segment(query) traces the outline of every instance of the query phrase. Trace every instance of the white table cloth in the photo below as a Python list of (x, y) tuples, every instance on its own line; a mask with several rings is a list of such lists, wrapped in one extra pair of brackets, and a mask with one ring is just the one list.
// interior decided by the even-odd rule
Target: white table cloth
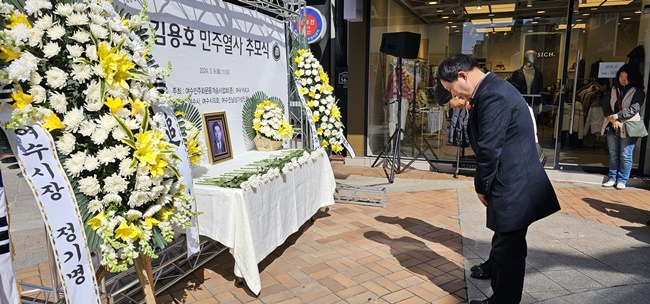
[[(296, 231), (322, 207), (334, 204), (335, 179), (327, 156), (322, 154), (315, 160), (310, 160), (302, 166), (293, 170), (286, 175), (282, 175), (257, 189), (245, 190), (195, 184), (194, 189), (199, 214), (199, 234), (213, 239), (230, 248), (235, 260), (235, 275), (244, 279), (252, 292), (259, 294), (261, 287), (258, 265), (264, 258)], [(253, 162), (269, 157), (273, 153), (252, 151), (241, 155), (230, 161), (207, 168), (203, 167), (196, 168), (193, 173), (195, 180), (204, 177), (216, 177), (226, 172), (230, 172)]]

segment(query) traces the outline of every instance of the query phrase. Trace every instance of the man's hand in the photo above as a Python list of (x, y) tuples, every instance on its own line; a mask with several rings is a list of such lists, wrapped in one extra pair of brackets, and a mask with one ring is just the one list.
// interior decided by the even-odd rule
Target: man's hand
[(623, 123), (620, 121), (617, 120), (612, 123), (613, 128), (617, 131), (622, 127)]
[(488, 206), (488, 202), (486, 196), (487, 195), (481, 194), (477, 194), (479, 199), (484, 206), (486, 207)]
[(611, 115), (607, 117), (608, 122), (613, 123), (617, 120), (615, 119), (614, 115)]

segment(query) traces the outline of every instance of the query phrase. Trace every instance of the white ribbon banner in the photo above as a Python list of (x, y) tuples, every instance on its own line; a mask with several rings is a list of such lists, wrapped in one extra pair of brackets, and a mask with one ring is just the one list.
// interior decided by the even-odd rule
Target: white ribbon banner
[(55, 252), (55, 257), (59, 274), (62, 278), (64, 292), (67, 303), (101, 303), (94, 272), (84, 230), (84, 226), (73, 191), (58, 158), (51, 135), (39, 125), (32, 125), (7, 131), (13, 151), (20, 164), (24, 176), (33, 192), (46, 225), (46, 229)]
[(15, 272), (13, 266), (13, 250), (9, 232), (9, 222), (8, 205), (5, 191), (1, 175), (0, 178), (0, 303), (20, 303), (20, 294), (17, 287)]
[[(193, 196), (193, 179), (188, 154), (184, 144), (181, 131), (173, 111), (169, 105), (154, 105), (154, 111), (163, 115), (165, 123), (165, 131), (171, 143), (177, 146), (176, 155), (180, 158), (179, 167), (179, 171), (183, 179), (182, 180), (186, 187), (188, 195)], [(186, 228), (186, 234), (188, 258), (193, 255), (199, 252), (198, 216), (192, 216), (191, 218), (192, 226)], [(194, 199), (191, 202), (193, 212), (197, 211), (196, 203)]]

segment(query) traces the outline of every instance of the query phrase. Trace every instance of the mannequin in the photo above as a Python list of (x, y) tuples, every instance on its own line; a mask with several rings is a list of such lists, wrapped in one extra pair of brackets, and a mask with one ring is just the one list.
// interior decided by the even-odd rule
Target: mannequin
[(524, 53), (523, 60), (524, 62), (521, 68), (514, 71), (511, 77), (511, 83), (519, 90), (521, 94), (538, 94), (543, 91), (543, 76), (541, 72), (534, 64), (537, 57), (537, 52), (533, 50), (529, 50)]

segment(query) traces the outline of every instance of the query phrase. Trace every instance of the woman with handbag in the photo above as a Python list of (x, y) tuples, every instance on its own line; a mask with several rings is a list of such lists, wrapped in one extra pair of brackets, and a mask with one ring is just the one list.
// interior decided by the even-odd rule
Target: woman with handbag
[(606, 187), (614, 186), (619, 190), (624, 190), (631, 171), (634, 146), (638, 138), (639, 134), (628, 134), (629, 127), (625, 125), (634, 122), (642, 121), (639, 114), (640, 109), (644, 102), (645, 98), (643, 87), (643, 77), (637, 67), (625, 63), (617, 72), (617, 81), (615, 85), (608, 93), (602, 101), (602, 107), (605, 117), (602, 128), (601, 133), (606, 135), (608, 144), (609, 154), (609, 167), (608, 180), (601, 186)]

